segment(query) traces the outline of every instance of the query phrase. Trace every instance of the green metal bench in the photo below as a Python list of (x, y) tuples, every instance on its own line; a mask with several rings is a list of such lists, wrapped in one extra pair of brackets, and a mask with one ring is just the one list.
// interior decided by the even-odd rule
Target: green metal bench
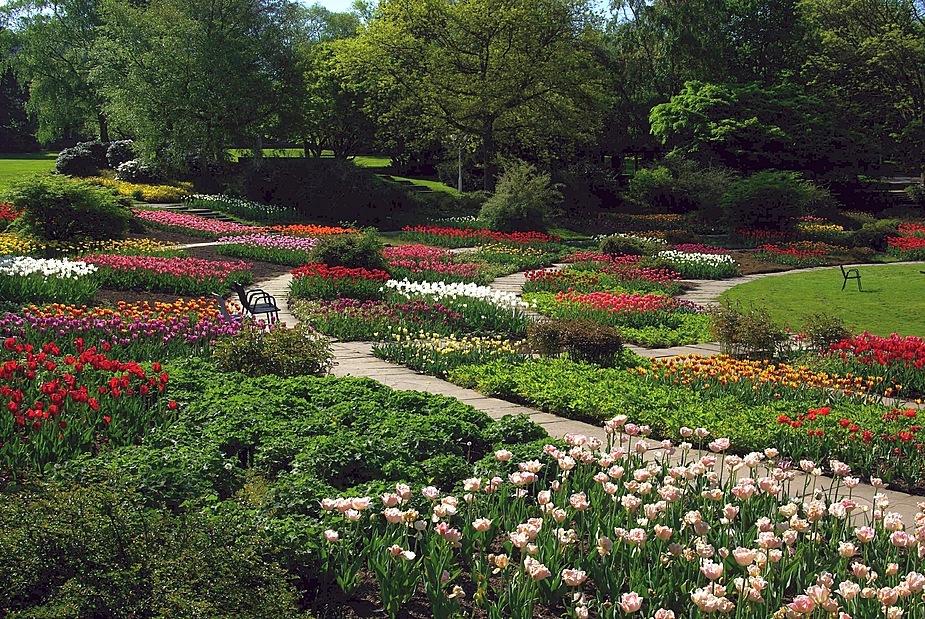
[(857, 281), (858, 291), (861, 292), (861, 276), (858, 268), (853, 268), (845, 269), (844, 265), (839, 265), (844, 279), (843, 283), (842, 290), (844, 290), (846, 286), (849, 279), (853, 279)]

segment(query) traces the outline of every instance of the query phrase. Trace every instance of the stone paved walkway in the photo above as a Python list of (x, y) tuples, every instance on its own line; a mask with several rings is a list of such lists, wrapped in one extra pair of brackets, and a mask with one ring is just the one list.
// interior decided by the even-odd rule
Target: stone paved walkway
[[(553, 437), (561, 438), (570, 433), (597, 437), (605, 440), (603, 427), (569, 419), (485, 395), (377, 358), (371, 354), (372, 342), (335, 342), (332, 346), (336, 363), (332, 375), (370, 378), (394, 389), (420, 391), (453, 397), (497, 419), (505, 415), (523, 414), (542, 427)], [(702, 303), (714, 302), (721, 293), (736, 285), (762, 277), (779, 275), (784, 273), (748, 276), (723, 281), (699, 280), (692, 281), (699, 286), (683, 297)], [(925, 499), (899, 492), (887, 490), (883, 492), (889, 503), (889, 510), (901, 513), (907, 526), (913, 525), (919, 502)], [(656, 358), (690, 354), (714, 354), (720, 350), (717, 344), (702, 344), (664, 349), (646, 349), (631, 347), (634, 351), (646, 356)], [(264, 289), (281, 301), (286, 298), (291, 275), (286, 275), (260, 282), (256, 286)], [(492, 283), (492, 287), (519, 293), (524, 281), (523, 273), (501, 277)], [(861, 506), (871, 510), (875, 491), (870, 485), (862, 484), (853, 491), (852, 498)], [(824, 477), (808, 481), (809, 487), (825, 488), (833, 481)], [(289, 325), (296, 325), (296, 319), (288, 311), (280, 318)], [(791, 488), (801, 488), (805, 477), (801, 472)], [(855, 515), (863, 518), (864, 511), (858, 510)]]

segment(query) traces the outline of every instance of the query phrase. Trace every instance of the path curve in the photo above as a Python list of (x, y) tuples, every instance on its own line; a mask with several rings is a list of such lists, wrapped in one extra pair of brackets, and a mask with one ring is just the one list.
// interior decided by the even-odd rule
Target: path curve
[[(424, 392), (452, 397), (485, 413), (495, 420), (507, 415), (523, 414), (542, 427), (553, 437), (561, 438), (570, 433), (596, 437), (606, 440), (603, 427), (566, 418), (492, 397), (483, 394), (375, 357), (371, 352), (372, 342), (333, 342), (332, 347), (336, 364), (331, 373), (335, 376), (344, 377), (349, 376), (371, 378), (393, 389)], [(881, 492), (889, 502), (889, 510), (900, 513), (908, 528), (913, 525), (921, 498), (897, 491), (887, 490)], [(712, 344), (658, 350), (634, 349), (653, 357), (692, 353), (713, 355)], [(281, 300), (286, 299), (291, 273), (256, 283), (254, 287), (261, 287)], [(491, 287), (519, 293), (525, 280), (523, 272), (498, 278)], [(853, 497), (862, 508), (872, 509), (875, 490), (867, 484), (861, 484), (854, 492)], [(293, 325), (298, 321), (286, 310), (281, 317), (286, 324)], [(777, 273), (737, 278), (735, 285)], [(827, 484), (832, 481), (828, 478), (820, 478), (819, 483)], [(799, 481), (791, 487), (799, 487)]]

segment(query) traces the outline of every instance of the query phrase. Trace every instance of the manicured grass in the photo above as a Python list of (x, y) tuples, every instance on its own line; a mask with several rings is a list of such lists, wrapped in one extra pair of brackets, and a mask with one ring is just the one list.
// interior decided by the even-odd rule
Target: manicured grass
[(860, 265), (862, 292), (858, 292), (856, 282), (850, 279), (844, 291), (840, 290), (844, 279), (838, 268), (768, 277), (737, 286), (723, 294), (720, 299), (726, 301), (738, 301), (747, 306), (751, 304), (766, 308), (774, 320), (793, 329), (800, 329), (807, 316), (821, 312), (840, 317), (855, 332), (868, 331), (877, 335), (886, 336), (890, 334), (925, 336), (925, 274), (920, 273), (925, 267), (922, 263), (897, 265)]
[(54, 168), (57, 153), (29, 153), (27, 154), (0, 154), (0, 198), (5, 194), (13, 183), (24, 176), (48, 171)]

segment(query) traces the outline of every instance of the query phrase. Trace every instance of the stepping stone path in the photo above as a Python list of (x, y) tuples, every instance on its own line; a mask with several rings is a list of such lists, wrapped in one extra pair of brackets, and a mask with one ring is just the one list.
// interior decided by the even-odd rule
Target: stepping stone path
[[(554, 437), (560, 438), (570, 433), (596, 437), (607, 440), (603, 427), (565, 418), (488, 396), (380, 359), (372, 355), (370, 342), (333, 342), (332, 347), (336, 364), (331, 374), (341, 377), (349, 376), (370, 378), (394, 389), (426, 392), (453, 397), (497, 419), (507, 415), (525, 414)], [(697, 287), (680, 297), (704, 304), (715, 303), (719, 295), (734, 286), (763, 277), (783, 274), (776, 273), (740, 277), (722, 281), (706, 280), (687, 280)], [(900, 513), (909, 530), (914, 524), (919, 502), (925, 498), (890, 490), (879, 490), (890, 506), (885, 510)], [(719, 344), (712, 343), (661, 349), (630, 348), (641, 355), (653, 358), (692, 354), (712, 355), (719, 352)], [(862, 521), (873, 507), (876, 490), (868, 484), (861, 484), (853, 490), (852, 498), (860, 507), (853, 515)], [(274, 295), (281, 304), (286, 297), (291, 275), (287, 274), (255, 285)], [(498, 278), (490, 284), (491, 287), (520, 294), (525, 278), (523, 272)], [(805, 481), (808, 488), (825, 489), (835, 481), (828, 477), (810, 478), (798, 470), (790, 488), (800, 488)], [(280, 318), (288, 325), (296, 325), (297, 321), (287, 310)], [(561, 268), (565, 265), (557, 264), (550, 268)], [(738, 473), (746, 476), (747, 471), (743, 470)], [(653, 458), (659, 450), (652, 450)], [(811, 489), (806, 496), (811, 499)], [(680, 458), (679, 453), (671, 458)]]

